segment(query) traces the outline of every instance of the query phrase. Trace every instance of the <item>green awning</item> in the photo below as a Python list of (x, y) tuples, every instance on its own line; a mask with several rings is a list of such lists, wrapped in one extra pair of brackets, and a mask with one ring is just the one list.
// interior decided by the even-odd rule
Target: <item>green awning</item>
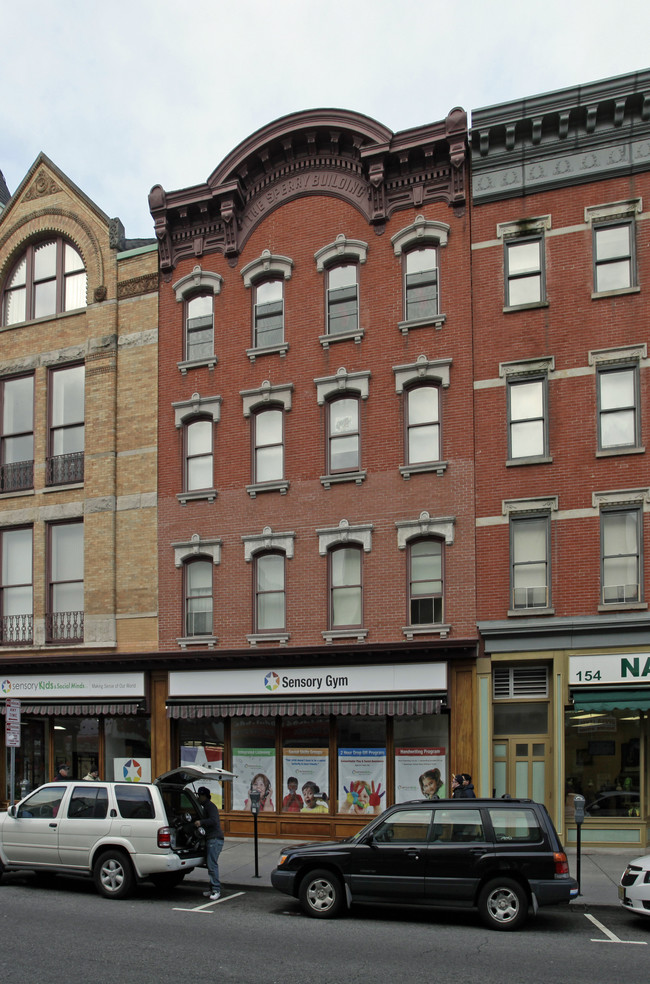
[(602, 690), (594, 688), (574, 689), (572, 693), (575, 711), (599, 711), (632, 710), (650, 711), (650, 686), (636, 688), (626, 687), (606, 690)]

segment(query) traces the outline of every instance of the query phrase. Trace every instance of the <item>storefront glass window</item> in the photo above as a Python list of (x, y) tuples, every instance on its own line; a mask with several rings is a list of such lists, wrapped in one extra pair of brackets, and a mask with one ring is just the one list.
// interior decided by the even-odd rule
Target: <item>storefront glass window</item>
[(275, 812), (276, 791), (275, 787), (276, 775), (276, 757), (275, 742), (276, 726), (274, 718), (248, 718), (238, 717), (231, 720), (232, 771), (238, 776), (233, 782), (233, 795), (232, 809), (250, 811), (249, 791), (252, 787), (260, 792), (260, 812)]
[[(21, 724), (21, 746), (14, 749), (15, 761), (15, 787), (13, 793), (14, 800), (20, 799), (23, 795), (52, 778), (47, 760), (46, 720), (42, 718), (31, 719), (22, 717)], [(10, 760), (11, 750), (7, 747), (6, 754), (6, 799), (10, 801)]]
[(282, 755), (283, 793), (281, 807), (283, 812), (308, 814), (329, 813), (329, 717), (291, 717), (282, 720)]
[(515, 735), (548, 734), (548, 702), (539, 702), (528, 701), (516, 703), (494, 703), (494, 735)]
[(59, 764), (67, 763), (69, 767), (69, 778), (81, 779), (92, 769), (99, 766), (100, 717), (58, 716), (54, 719), (53, 732), (53, 761), (51, 765), (52, 776), (47, 778), (53, 778)]
[(574, 813), (574, 796), (579, 793), (585, 797), (585, 813), (587, 818), (635, 818), (646, 813), (641, 807), (641, 738), (643, 731), (642, 712), (622, 709), (601, 712), (585, 710), (568, 712), (565, 719), (565, 772), (566, 776), (565, 813), (568, 820), (572, 820)]
[[(224, 738), (225, 726), (223, 720), (219, 719), (180, 720), (179, 725), (180, 765), (207, 767), (212, 768), (225, 768), (224, 761)], [(213, 799), (220, 810), (224, 804), (222, 783), (210, 784), (213, 795)]]
[(338, 791), (338, 812), (358, 816), (371, 816), (379, 813), (384, 809), (386, 797), (386, 719), (382, 716), (341, 716), (337, 721)]
[(105, 775), (101, 777), (108, 780), (149, 781), (157, 777), (151, 775), (151, 755), (150, 718), (140, 717), (117, 716), (104, 719), (105, 751)]
[[(395, 802), (399, 803), (418, 798), (431, 798), (436, 794), (441, 797), (450, 796), (447, 764), (448, 742), (448, 716), (439, 714), (417, 717), (394, 718), (394, 727)], [(382, 809), (385, 804), (382, 799)]]

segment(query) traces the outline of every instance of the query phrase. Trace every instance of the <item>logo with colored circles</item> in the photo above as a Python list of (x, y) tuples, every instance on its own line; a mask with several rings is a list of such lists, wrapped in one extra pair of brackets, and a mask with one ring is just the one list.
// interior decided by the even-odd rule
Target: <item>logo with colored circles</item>
[(264, 684), (266, 689), (270, 691), (276, 691), (280, 683), (280, 679), (278, 675), (275, 671), (271, 671), (264, 677)]
[(1, 685), (3, 694), (4, 693), (10, 693), (11, 689), (12, 689), (11, 682), (8, 680), (4, 680)]

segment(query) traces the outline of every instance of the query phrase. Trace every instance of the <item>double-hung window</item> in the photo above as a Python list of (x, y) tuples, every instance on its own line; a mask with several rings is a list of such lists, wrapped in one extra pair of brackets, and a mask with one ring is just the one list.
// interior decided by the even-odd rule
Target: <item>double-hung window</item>
[(213, 473), (213, 420), (201, 418), (188, 423), (185, 430), (186, 444), (186, 479), (185, 486), (187, 492), (212, 488), (214, 480)]
[(598, 450), (634, 448), (639, 446), (639, 370), (637, 365), (604, 367), (597, 370), (598, 401)]
[(342, 472), (357, 472), (360, 467), (360, 433), (359, 400), (356, 396), (349, 395), (341, 398), (332, 400), (328, 405), (328, 471), (332, 474)]
[(84, 413), (85, 370), (83, 365), (78, 365), (50, 371), (50, 413), (49, 444), (46, 477), (46, 485), (56, 485), (80, 482), (84, 479), (84, 444), (85, 436)]
[(284, 479), (284, 409), (274, 407), (269, 409), (256, 412), (252, 417), (254, 441), (254, 466), (253, 483), (260, 484), (278, 481)]
[(514, 376), (509, 378), (507, 384), (508, 406), (508, 457), (510, 461), (545, 457), (548, 453), (547, 397), (547, 377), (531, 378), (519, 378)]
[(4, 294), (3, 324), (7, 326), (34, 319), (51, 316), (85, 307), (86, 303), (87, 277), (83, 259), (75, 248), (60, 237), (35, 243), (29, 246), (10, 274)]
[(594, 292), (599, 293), (625, 289), (634, 286), (635, 271), (634, 254), (634, 225), (632, 220), (620, 223), (606, 224), (593, 224)]
[(443, 541), (433, 537), (413, 540), (409, 546), (409, 625), (436, 624), (443, 622)]
[(505, 302), (506, 307), (516, 307), (537, 304), (545, 300), (544, 291), (543, 237), (539, 236), (532, 239), (510, 239), (505, 242), (506, 293)]
[(358, 267), (356, 263), (348, 263), (335, 266), (328, 270), (327, 279), (327, 334), (334, 335), (358, 331), (359, 318)]
[(7, 646), (25, 644), (33, 642), (33, 561), (32, 528), (5, 529), (0, 533), (1, 569), (0, 601), (1, 599), (0, 644)]
[(264, 280), (254, 286), (254, 332), (253, 347), (258, 348), (276, 347), (284, 343), (284, 284), (282, 279)]
[(185, 309), (186, 321), (185, 344), (185, 359), (189, 362), (204, 361), (214, 356), (214, 297), (213, 292), (196, 294), (187, 301)]
[(279, 552), (268, 552), (259, 554), (255, 558), (254, 571), (255, 583), (255, 607), (254, 632), (261, 633), (276, 632), (285, 628), (285, 555)]
[(510, 526), (511, 588), (511, 608), (515, 611), (550, 607), (550, 514), (535, 516), (511, 516)]
[(406, 391), (407, 464), (411, 465), (420, 463), (440, 461), (441, 454), (440, 390), (436, 385), (424, 385), (414, 387)]
[(362, 552), (362, 548), (354, 545), (333, 547), (329, 553), (330, 595), (330, 629), (357, 627), (363, 625)]
[(641, 507), (601, 509), (601, 565), (602, 605), (613, 604), (638, 603), (642, 601), (642, 540), (643, 518)]
[(439, 313), (438, 292), (438, 249), (434, 246), (426, 246), (421, 248), (411, 249), (405, 254), (404, 263), (404, 283), (405, 317), (407, 321), (417, 321), (433, 318)]
[(83, 522), (77, 522), (51, 524), (49, 528), (49, 579), (48, 602), (46, 617), (46, 637), (48, 642), (55, 643), (82, 642), (84, 637), (84, 531)]
[(0, 492), (14, 492), (33, 488), (34, 406), (34, 376), (30, 375), (0, 381), (1, 412), (0, 417), (2, 428), (0, 439)]
[(186, 637), (203, 636), (211, 636), (213, 627), (213, 612), (212, 561), (208, 559), (199, 558), (185, 563), (185, 608), (184, 617)]

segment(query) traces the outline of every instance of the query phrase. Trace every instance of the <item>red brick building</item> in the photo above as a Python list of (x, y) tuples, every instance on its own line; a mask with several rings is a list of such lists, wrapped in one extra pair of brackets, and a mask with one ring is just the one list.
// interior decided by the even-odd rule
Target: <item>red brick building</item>
[(646, 449), (650, 409), (647, 288), (650, 281), (650, 116), (650, 73), (645, 72), (474, 111), (472, 118), (472, 275), (473, 279), (477, 546), (477, 615), (485, 650), (478, 673), (482, 793), (529, 795), (545, 801), (573, 841), (574, 796), (584, 794), (592, 813), (583, 830), (583, 842), (645, 844), (649, 776), (646, 750), (650, 688), (647, 543), (650, 530), (650, 472)]
[(172, 760), (220, 760), (239, 775), (223, 806), (230, 831), (250, 830), (248, 791), (254, 781), (262, 791), (262, 833), (333, 833), (392, 802), (420, 795), (419, 777), (450, 787), (452, 771), (474, 767), (473, 685), (476, 648), (471, 300), (466, 116), (457, 108), (439, 123), (395, 134), (372, 119), (344, 111), (321, 110), (288, 116), (251, 135), (222, 162), (204, 184), (170, 193), (156, 186), (149, 195), (161, 260), (159, 403), (159, 578), (161, 655), (168, 659)]

